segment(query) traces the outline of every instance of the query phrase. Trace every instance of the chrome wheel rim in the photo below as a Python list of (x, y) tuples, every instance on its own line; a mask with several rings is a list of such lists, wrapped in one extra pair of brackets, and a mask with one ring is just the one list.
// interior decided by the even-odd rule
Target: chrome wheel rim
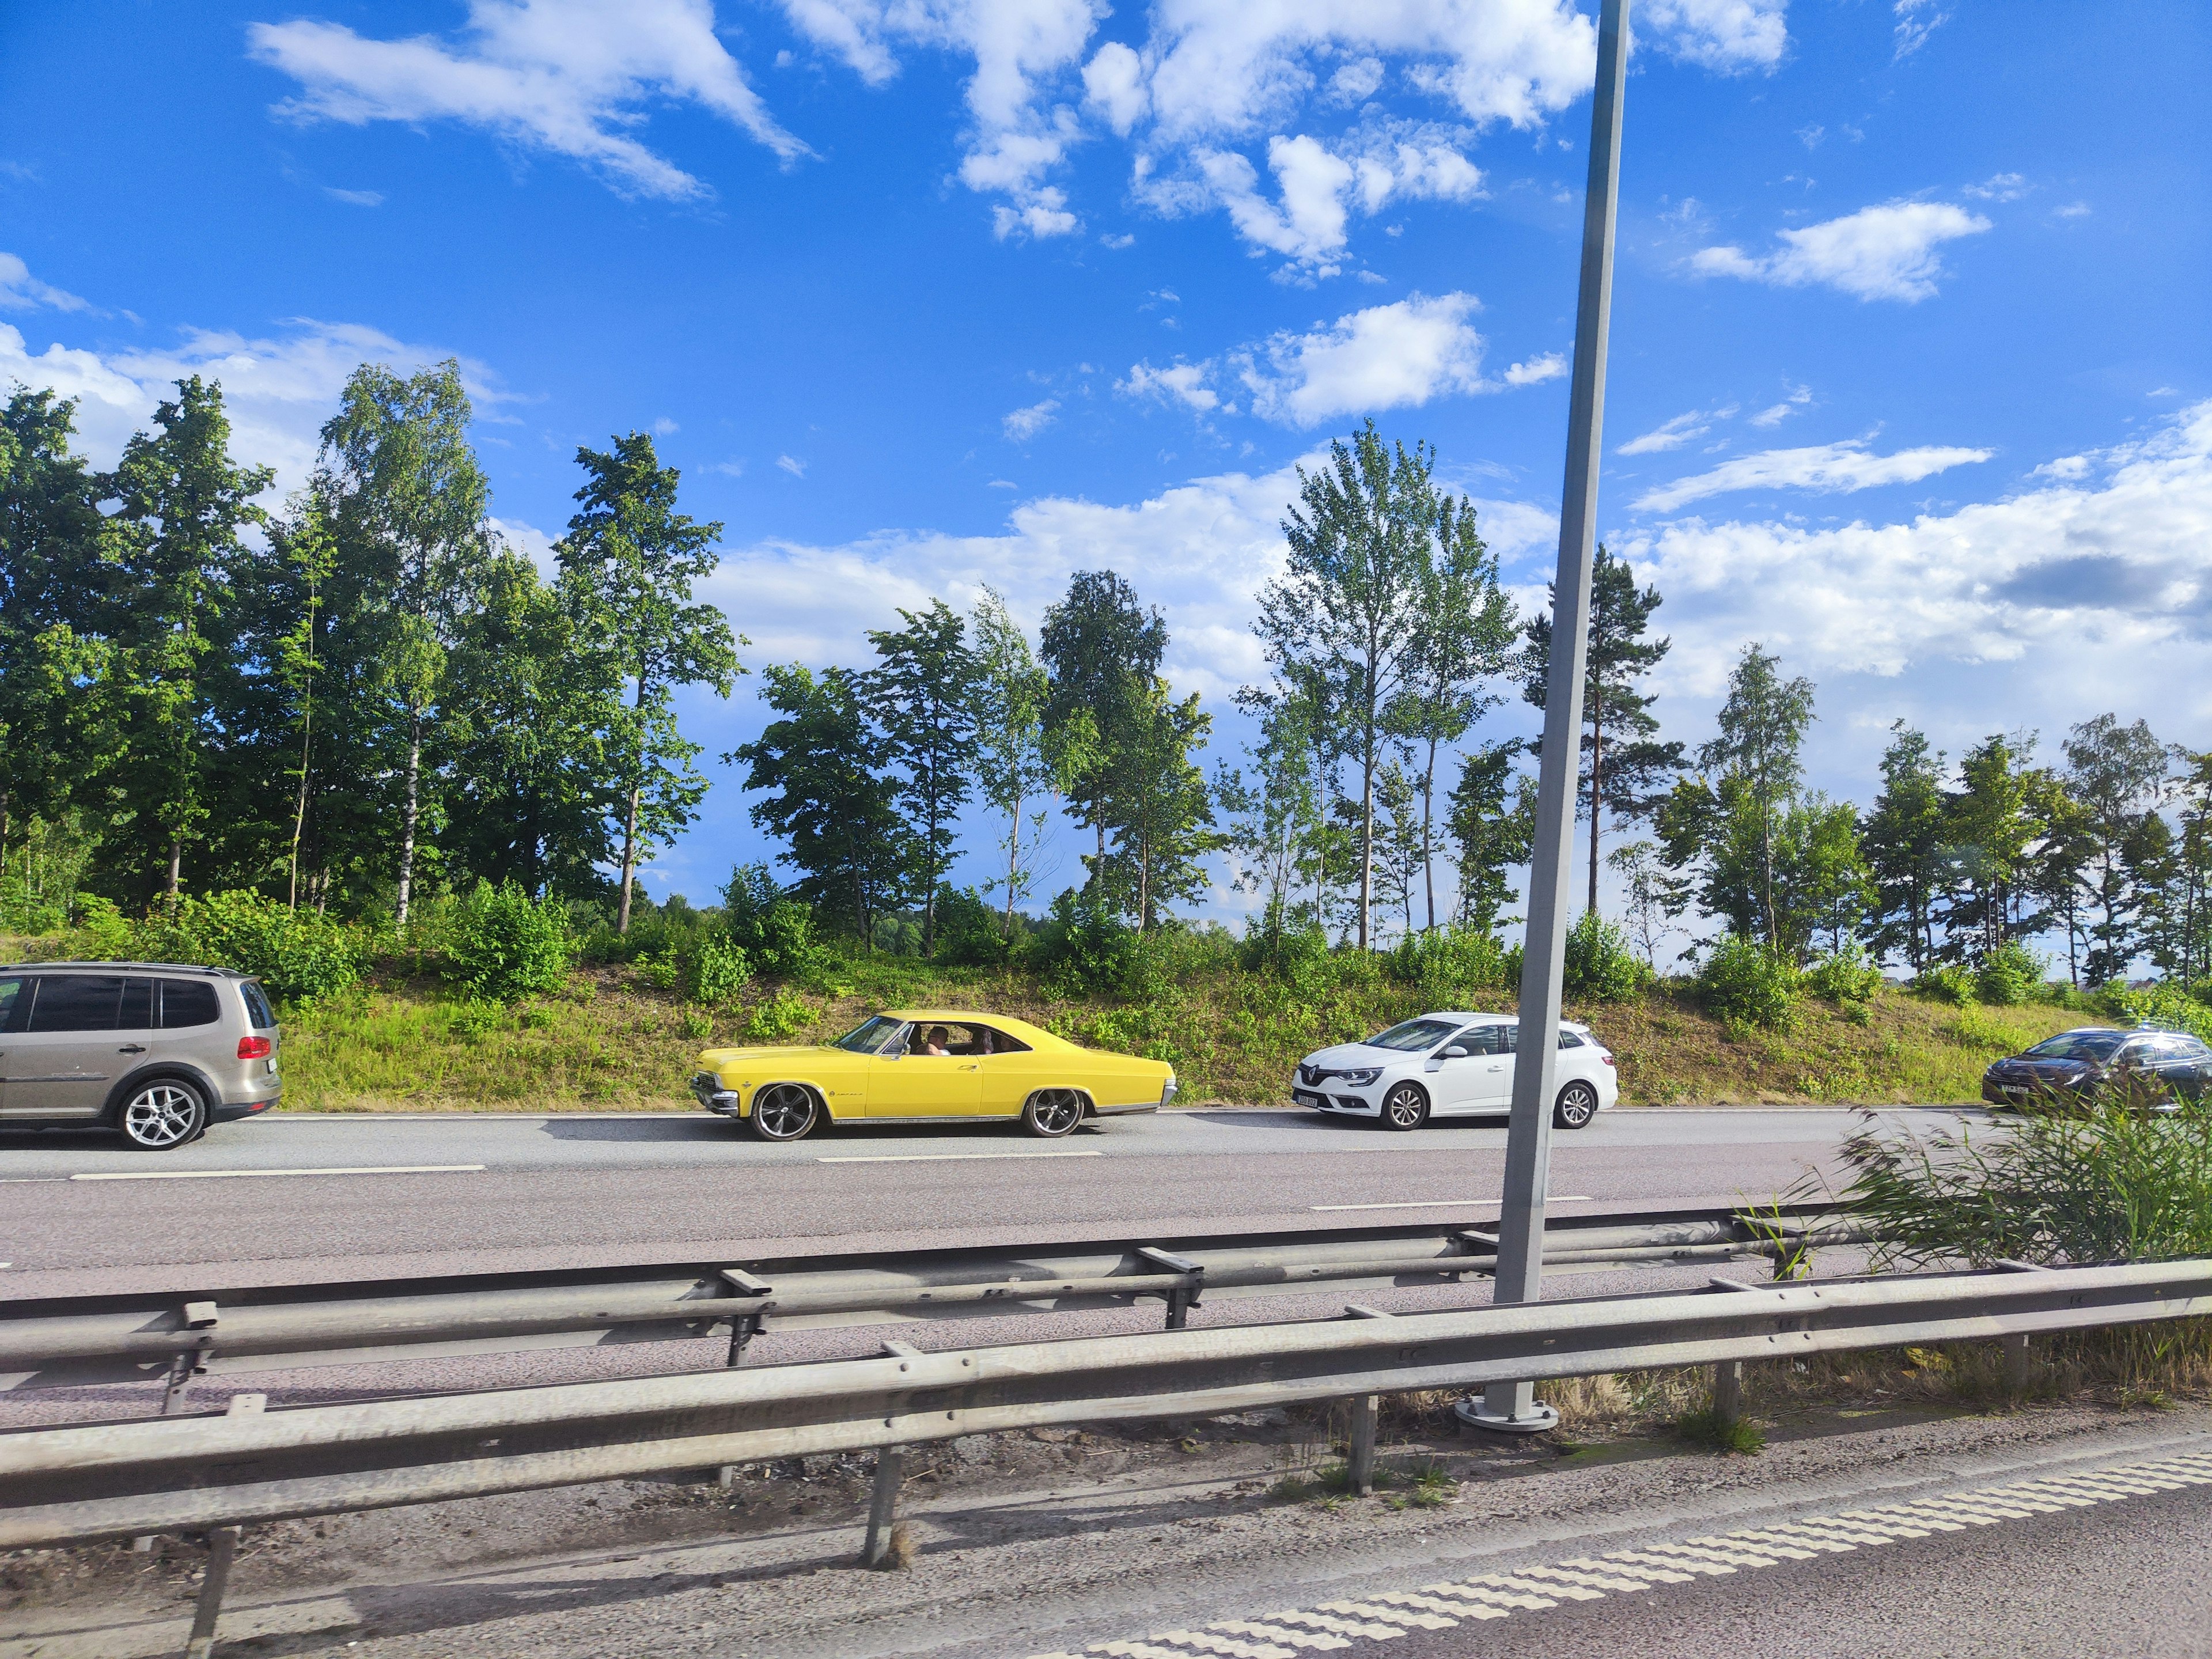
[(126, 1134), (137, 1144), (152, 1149), (172, 1146), (188, 1138), (197, 1126), (199, 1102), (194, 1092), (178, 1085), (157, 1085), (139, 1091), (125, 1108), (124, 1126)]
[(1578, 1128), (1587, 1124), (1594, 1115), (1595, 1109), (1595, 1098), (1586, 1085), (1576, 1085), (1563, 1092), (1559, 1103), (1559, 1110), (1561, 1120), (1567, 1127)]
[(1392, 1093), (1385, 1103), (1385, 1114), (1395, 1127), (1408, 1128), (1419, 1126), (1424, 1113), (1424, 1103), (1419, 1094), (1410, 1086), (1402, 1086)]
[(1030, 1109), (1031, 1121), (1041, 1135), (1055, 1138), (1071, 1133), (1083, 1119), (1084, 1109), (1083, 1098), (1076, 1091), (1056, 1089), (1041, 1091), (1033, 1100)]
[(797, 1085), (778, 1085), (763, 1092), (755, 1103), (755, 1121), (762, 1134), (776, 1140), (793, 1139), (804, 1134), (812, 1124), (815, 1107), (811, 1095)]

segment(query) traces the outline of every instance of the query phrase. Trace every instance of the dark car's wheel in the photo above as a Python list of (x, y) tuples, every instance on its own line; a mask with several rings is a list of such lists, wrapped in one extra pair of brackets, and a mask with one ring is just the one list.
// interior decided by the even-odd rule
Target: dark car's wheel
[(815, 1129), (819, 1114), (817, 1101), (811, 1091), (798, 1085), (784, 1084), (764, 1087), (755, 1097), (750, 1120), (756, 1134), (767, 1141), (780, 1142), (795, 1141)]
[(1554, 1127), (1575, 1131), (1588, 1127), (1598, 1111), (1598, 1099), (1595, 1091), (1587, 1082), (1573, 1081), (1562, 1089), (1556, 1100), (1553, 1118)]
[(208, 1103), (198, 1088), (181, 1079), (163, 1079), (141, 1085), (127, 1098), (118, 1115), (118, 1126), (130, 1146), (139, 1150), (162, 1151), (185, 1144), (203, 1134), (208, 1124)]
[(1086, 1104), (1081, 1092), (1073, 1089), (1059, 1088), (1038, 1091), (1030, 1097), (1024, 1108), (1022, 1118), (1024, 1127), (1030, 1133), (1042, 1138), (1061, 1138), (1073, 1133), (1083, 1121)]
[(1405, 1082), (1392, 1087), (1382, 1102), (1381, 1121), (1385, 1127), (1396, 1131), (1412, 1131), (1420, 1127), (1429, 1117), (1430, 1102), (1425, 1091), (1417, 1083)]

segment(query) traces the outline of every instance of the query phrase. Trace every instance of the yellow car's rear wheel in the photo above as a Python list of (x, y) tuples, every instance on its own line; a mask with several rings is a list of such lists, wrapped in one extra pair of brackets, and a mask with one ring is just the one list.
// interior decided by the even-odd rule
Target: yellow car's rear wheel
[(755, 1132), (762, 1139), (775, 1142), (793, 1141), (805, 1136), (815, 1127), (821, 1114), (811, 1091), (796, 1084), (781, 1084), (763, 1088), (755, 1098), (750, 1118)]
[(1073, 1133), (1084, 1119), (1085, 1101), (1079, 1091), (1065, 1088), (1040, 1090), (1030, 1097), (1023, 1113), (1023, 1125), (1031, 1134), (1044, 1138), (1060, 1138)]

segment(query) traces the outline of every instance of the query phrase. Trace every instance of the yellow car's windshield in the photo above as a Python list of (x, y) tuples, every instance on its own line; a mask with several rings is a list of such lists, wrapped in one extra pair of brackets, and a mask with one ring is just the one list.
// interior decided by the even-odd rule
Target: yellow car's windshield
[(835, 1041), (830, 1046), (854, 1053), (871, 1054), (877, 1052), (898, 1031), (903, 1028), (905, 1022), (879, 1014), (870, 1018), (860, 1026)]

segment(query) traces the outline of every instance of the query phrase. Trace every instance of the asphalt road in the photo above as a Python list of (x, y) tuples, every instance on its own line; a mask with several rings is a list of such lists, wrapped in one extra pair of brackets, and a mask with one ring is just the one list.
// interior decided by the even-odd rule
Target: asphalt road
[[(1436, 1125), (1407, 1136), (1284, 1110), (1216, 1109), (1108, 1119), (1061, 1142), (1042, 1144), (998, 1126), (945, 1129), (850, 1128), (793, 1146), (768, 1146), (708, 1115), (353, 1117), (296, 1114), (222, 1126), (180, 1152), (147, 1155), (85, 1133), (0, 1131), (0, 1261), (54, 1291), (142, 1282), (137, 1270), (181, 1263), (325, 1263), (306, 1276), (595, 1263), (651, 1246), (819, 1243), (822, 1248), (884, 1248), (1042, 1236), (1336, 1224), (1494, 1207), (1503, 1179), (1504, 1123)], [(1558, 1209), (1767, 1200), (1814, 1173), (1833, 1173), (1835, 1149), (1855, 1120), (1844, 1110), (1671, 1109), (1609, 1112), (1584, 1131), (1554, 1136), (1550, 1189)], [(1950, 1127), (1954, 1114), (1907, 1109), (1883, 1114), (1899, 1127)]]

